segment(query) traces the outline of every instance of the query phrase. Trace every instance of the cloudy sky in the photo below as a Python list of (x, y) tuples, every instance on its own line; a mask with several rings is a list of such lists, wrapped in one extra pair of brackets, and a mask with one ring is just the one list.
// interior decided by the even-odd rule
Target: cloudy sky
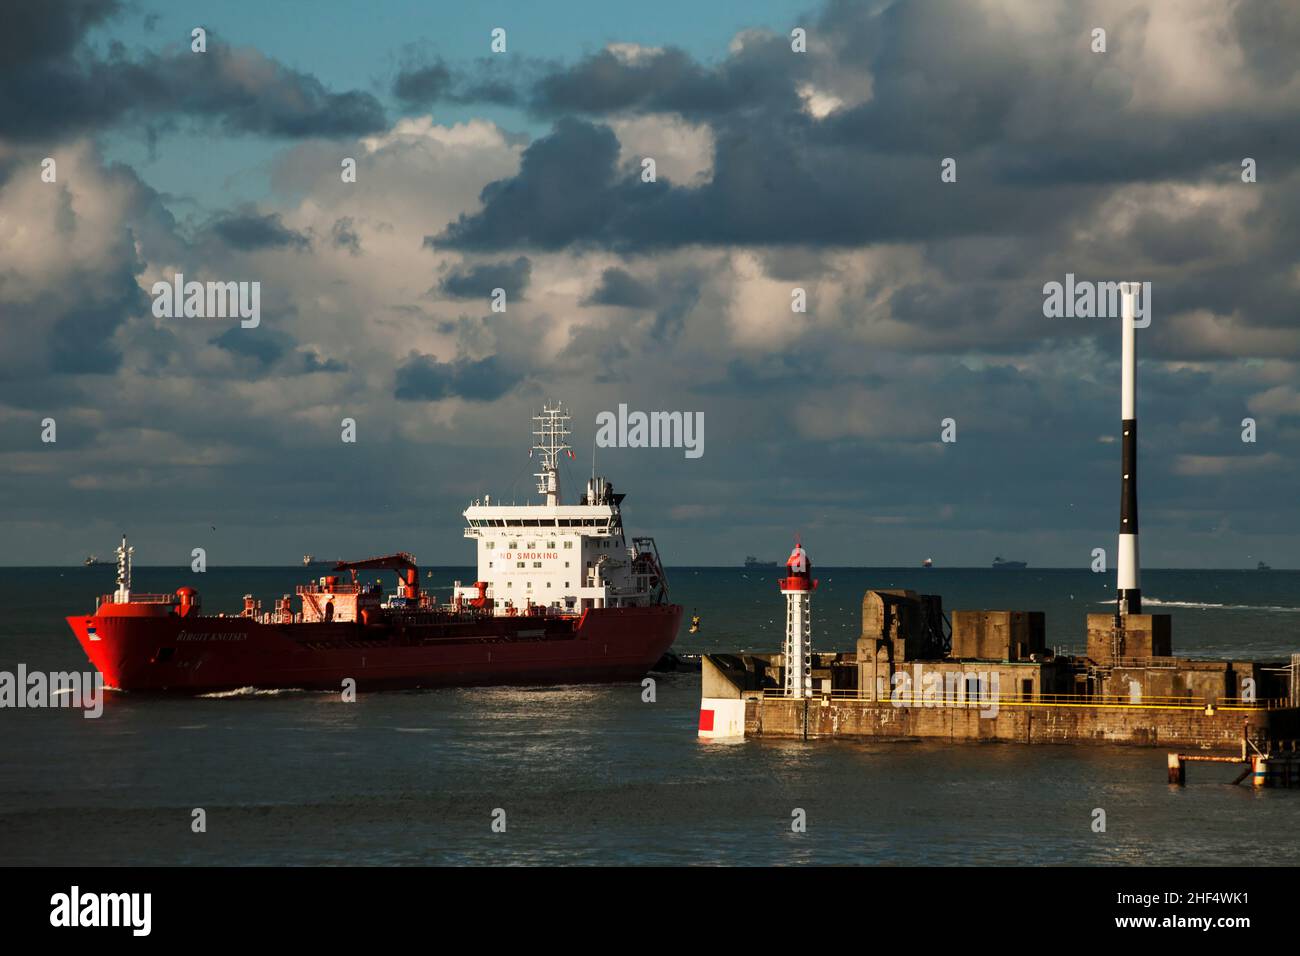
[[(798, 531), (818, 564), (985, 566), (996, 553), (1042, 566), (1087, 566), (1095, 546), (1113, 553), (1118, 514), (1118, 321), (1043, 316), (1043, 283), (1065, 279), (1151, 281), (1153, 322), (1139, 334), (1142, 546), (1146, 566), (1300, 566), (1300, 7), (1285, 0), (861, 2), (633, 3), (56, 1), (5, 4), (0, 40), (0, 536), (5, 564), (61, 564), (108, 552), (126, 530), (142, 564), (182, 564), (201, 545), (213, 564), (256, 564), (412, 550), (428, 565), (470, 561), (459, 512), (476, 495), (530, 501), (529, 415), (549, 398), (567, 401), (575, 415), (571, 490), (589, 473), (596, 413), (618, 407), (704, 413), (705, 455), (691, 460), (675, 449), (600, 449), (599, 467), (625, 493), (629, 527), (656, 536), (669, 564), (737, 564), (747, 553), (779, 558)], [(150, 288), (179, 272), (194, 280), (261, 282), (261, 325), (216, 318), (155, 318)], [(342, 418), (356, 419), (357, 443), (340, 441)], [(507, 290), (506, 312), (491, 311), (491, 289)], [(807, 312), (791, 312), (792, 289), (806, 290)], [(191, 51), (193, 28), (207, 30), (206, 53)], [(955, 419), (957, 442), (940, 442), (943, 419)], [(1242, 442), (1242, 419), (1256, 420), (1257, 442)], [(956, 182), (940, 181), (944, 158), (956, 159)], [(356, 183), (342, 182), (343, 159), (356, 159)], [(505, 29), (506, 52), (491, 51), (493, 29)], [(43, 419), (56, 420), (56, 442), (42, 442)], [(793, 29), (806, 30), (806, 53), (792, 50)]]

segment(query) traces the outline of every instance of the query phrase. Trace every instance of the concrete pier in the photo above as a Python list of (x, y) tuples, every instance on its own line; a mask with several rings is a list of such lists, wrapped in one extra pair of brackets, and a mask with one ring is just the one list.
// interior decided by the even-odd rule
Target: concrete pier
[(1251, 733), (1263, 737), (1292, 731), (1300, 711), (1255, 706), (1223, 707), (1208, 715), (1201, 704), (1155, 704), (1133, 705), (1121, 702), (1103, 702), (1085, 697), (1047, 701), (999, 700), (994, 708), (929, 703), (917, 698), (900, 703), (829, 696), (800, 700), (749, 692), (740, 697), (744, 702), (744, 736), (782, 738), (933, 738), (957, 741), (998, 741), (1024, 743), (1101, 743), (1173, 747), (1228, 748), (1239, 742), (1244, 717)]
[[(868, 591), (863, 600), (862, 631), (855, 653), (811, 654), (811, 697), (795, 698), (784, 695), (782, 654), (706, 655), (702, 662), (702, 736), (797, 738), (915, 738), (1032, 743), (1103, 743), (1236, 752), (1244, 737), (1262, 754), (1276, 748), (1277, 742), (1300, 739), (1300, 703), (1286, 662), (1199, 660), (1172, 657), (1169, 616), (1131, 614), (1118, 624), (1114, 615), (1089, 615), (1089, 651), (1083, 656), (1053, 654), (1046, 646), (1043, 614), (1024, 611), (955, 611), (949, 635), (939, 597), (906, 591)], [(703, 732), (703, 710), (727, 714)], [(1170, 763), (1170, 779), (1186, 771)]]

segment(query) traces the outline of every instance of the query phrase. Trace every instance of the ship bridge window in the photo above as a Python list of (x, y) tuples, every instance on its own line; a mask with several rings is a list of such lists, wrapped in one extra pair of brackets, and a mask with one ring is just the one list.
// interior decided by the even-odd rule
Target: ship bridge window
[(496, 545), (495, 541), (486, 542), (485, 547), (490, 550), (495, 549)]
[(518, 541), (511, 541), (508, 545), (508, 550), (514, 550), (518, 548)]
[(520, 561), (516, 564), (517, 569), (518, 568), (525, 568), (526, 566), (526, 562)]
[(536, 541), (529, 541), (526, 546), (528, 549), (532, 549), (536, 548)]
[(564, 543), (564, 549), (572, 549), (573, 545), (573, 541), (567, 541), (567, 539)]
[(546, 548), (549, 550), (556, 550), (556, 541), (551, 541), (546, 543)]

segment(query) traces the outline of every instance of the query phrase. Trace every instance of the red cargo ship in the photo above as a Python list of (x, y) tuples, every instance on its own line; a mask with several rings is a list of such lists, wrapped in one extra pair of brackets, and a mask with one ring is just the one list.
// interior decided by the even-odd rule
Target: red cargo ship
[[(641, 679), (676, 639), (683, 607), (669, 603), (666, 578), (652, 538), (625, 539), (619, 495), (605, 479), (593, 477), (578, 504), (560, 504), (559, 459), (567, 453), (568, 417), (560, 407), (548, 407), (533, 420), (542, 460), (538, 489), (546, 504), (494, 506), (488, 497), (467, 507), (465, 536), (478, 539), (478, 581), (466, 587), (457, 582), (450, 602), (440, 603), (421, 588), (415, 557), (405, 552), (356, 562), (339, 562), (332, 573), (297, 588), (298, 610), (286, 594), (268, 612), (249, 594), (239, 614), (203, 614), (198, 593), (189, 586), (170, 594), (132, 594), (130, 584), (133, 549), (124, 540), (118, 551), (118, 590), (99, 599), (95, 614), (67, 617), (71, 629), (108, 686), (125, 691), (209, 692), (242, 688), (340, 689), (348, 678), (360, 689), (507, 684), (589, 683)], [(398, 572), (397, 590), (387, 595), (379, 584), (358, 583), (357, 572), (378, 569)]]

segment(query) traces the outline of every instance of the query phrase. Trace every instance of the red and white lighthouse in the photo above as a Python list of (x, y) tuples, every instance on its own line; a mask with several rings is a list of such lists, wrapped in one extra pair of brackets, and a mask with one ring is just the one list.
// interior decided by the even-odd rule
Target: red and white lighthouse
[(781, 591), (787, 601), (787, 613), (784, 652), (785, 673), (784, 692), (787, 697), (801, 698), (812, 697), (811, 654), (811, 594), (818, 582), (811, 577), (812, 563), (797, 538), (795, 546), (786, 562), (787, 574), (779, 582)]

